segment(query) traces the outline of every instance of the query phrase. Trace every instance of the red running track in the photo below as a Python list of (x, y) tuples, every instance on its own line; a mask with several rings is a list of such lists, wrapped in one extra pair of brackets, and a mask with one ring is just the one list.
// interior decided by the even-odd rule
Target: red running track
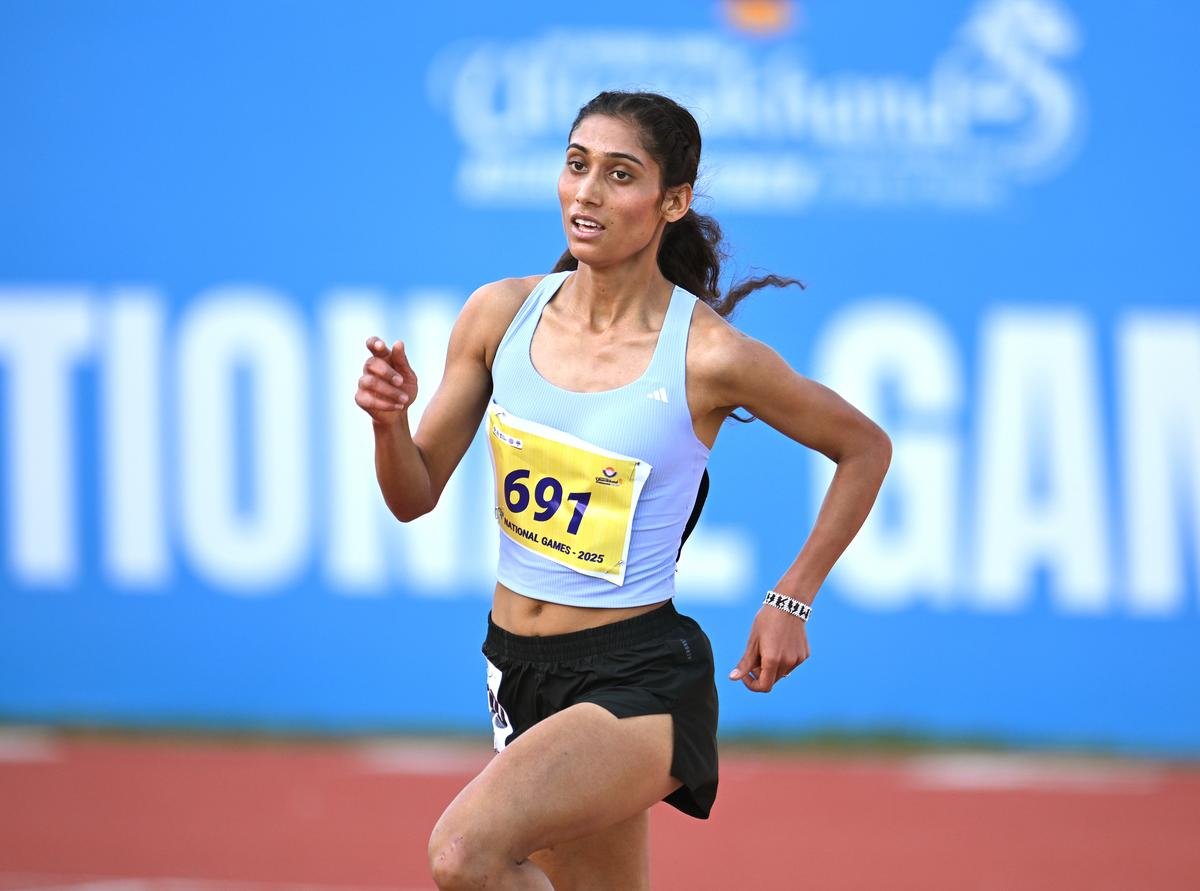
[[(657, 890), (740, 891), (744, 889), (971, 889), (977, 891), (1200, 889), (1200, 772), (1196, 766), (1007, 756), (801, 757), (724, 750), (719, 798), (712, 820), (699, 823), (660, 804), (653, 814), (653, 880)], [(424, 854), (427, 835), (442, 807), (486, 760), (489, 750), (455, 743), (381, 741), (338, 744), (82, 739), (0, 732), (0, 889), (75, 889), (79, 891), (346, 891), (431, 889)]]

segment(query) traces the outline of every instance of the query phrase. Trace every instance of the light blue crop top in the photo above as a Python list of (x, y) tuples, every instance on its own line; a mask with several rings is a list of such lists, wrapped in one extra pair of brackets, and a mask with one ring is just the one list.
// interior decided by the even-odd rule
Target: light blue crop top
[[(528, 495), (535, 480), (525, 477), (526, 489), (507, 492), (498, 478), (495, 515), (501, 527), (497, 579), (509, 588), (528, 597), (562, 604), (597, 607), (629, 607), (658, 602), (674, 595), (676, 561), (683, 529), (692, 510), (710, 451), (696, 436), (686, 398), (685, 367), (687, 341), (696, 296), (675, 286), (649, 366), (641, 376), (620, 388), (596, 392), (573, 392), (551, 384), (534, 368), (529, 354), (533, 334), (545, 307), (571, 272), (546, 275), (534, 288), (513, 319), (499, 345), (492, 367), (493, 390), (491, 411), (501, 407), (509, 415), (549, 427), (602, 449), (635, 459), (651, 468), (634, 507), (621, 581), (585, 573), (585, 564), (547, 558), (506, 530), (499, 499), (507, 497), (523, 511), (515, 516), (527, 538), (539, 535), (537, 518), (559, 507), (563, 495), (546, 486), (536, 492), (538, 504)], [(510, 444), (514, 440), (489, 424), (488, 434)], [(560, 527), (563, 550), (569, 550), (572, 536)], [(500, 476), (493, 453), (493, 471)]]

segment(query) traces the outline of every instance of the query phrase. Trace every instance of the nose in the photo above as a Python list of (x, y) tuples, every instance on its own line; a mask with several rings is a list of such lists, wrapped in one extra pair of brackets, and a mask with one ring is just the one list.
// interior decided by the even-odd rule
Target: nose
[(582, 205), (598, 205), (602, 199), (601, 190), (601, 185), (598, 183), (594, 172), (589, 172), (577, 180), (576, 201)]

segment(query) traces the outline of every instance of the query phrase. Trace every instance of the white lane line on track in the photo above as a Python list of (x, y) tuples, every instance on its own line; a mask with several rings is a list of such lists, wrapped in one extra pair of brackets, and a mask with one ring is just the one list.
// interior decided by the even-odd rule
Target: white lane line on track
[(295, 882), (263, 882), (175, 877), (148, 878), (144, 877), (102, 877), (0, 873), (0, 891), (432, 891), (432, 886), (331, 885), (327, 884)]
[(17, 763), (51, 761), (59, 760), (59, 749), (52, 734), (35, 728), (8, 727), (0, 729), (0, 762), (13, 762)]
[(399, 742), (393, 743), (381, 742), (356, 747), (357, 757), (367, 770), (374, 773), (385, 773), (442, 776), (479, 773), (493, 755), (489, 749), (476, 746), (440, 746)]
[(1161, 784), (1164, 769), (1156, 765), (1119, 763), (1088, 760), (1012, 755), (957, 754), (926, 756), (910, 759), (905, 770), (907, 782), (919, 788), (968, 791), (1005, 790), (1040, 790), (1142, 794), (1155, 791)]

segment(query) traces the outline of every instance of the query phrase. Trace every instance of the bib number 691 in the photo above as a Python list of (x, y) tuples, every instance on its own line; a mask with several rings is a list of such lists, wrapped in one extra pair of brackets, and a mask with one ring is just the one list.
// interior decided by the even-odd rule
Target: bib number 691
[[(538, 478), (533, 487), (532, 498), (541, 509), (534, 512), (532, 517), (535, 521), (544, 522), (552, 518), (562, 506), (564, 491), (562, 483), (552, 476)], [(529, 469), (516, 469), (507, 474), (504, 479), (504, 496), (507, 507), (514, 514), (522, 513), (529, 507), (531, 498), (530, 489), (526, 482), (532, 476)], [(574, 511), (567, 526), (568, 534), (576, 534), (590, 499), (591, 492), (566, 492), (566, 500), (574, 502)]]

